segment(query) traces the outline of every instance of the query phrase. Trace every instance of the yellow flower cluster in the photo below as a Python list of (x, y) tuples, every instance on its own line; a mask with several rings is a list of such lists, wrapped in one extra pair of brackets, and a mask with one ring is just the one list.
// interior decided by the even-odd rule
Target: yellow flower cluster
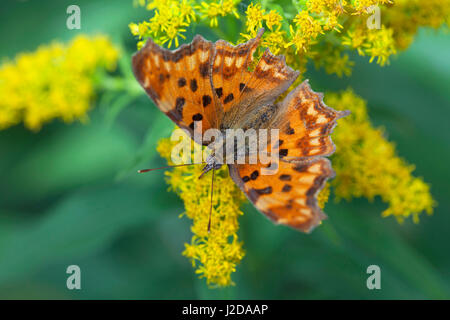
[(386, 29), (384, 26), (379, 29), (366, 29), (364, 25), (359, 25), (356, 30), (349, 30), (346, 36), (343, 36), (342, 40), (342, 44), (357, 50), (360, 55), (370, 55), (370, 63), (377, 57), (377, 63), (383, 66), (389, 63), (389, 57), (397, 52), (393, 35), (393, 29)]
[[(167, 180), (171, 190), (175, 191), (184, 202), (185, 211), (184, 215), (193, 221), (191, 229), (193, 236), (190, 244), (185, 244), (183, 255), (190, 259), (198, 275), (206, 280), (208, 286), (227, 286), (233, 283), (230, 275), (236, 270), (236, 266), (244, 256), (242, 245), (238, 240), (237, 232), (239, 227), (237, 217), (243, 214), (239, 207), (245, 200), (245, 196), (229, 177), (228, 170), (225, 166), (215, 172), (213, 200), (213, 208), (211, 218), (211, 228), (208, 234), (208, 225), (210, 208), (211, 182), (211, 172), (199, 179), (203, 165), (175, 167), (172, 171), (166, 172)], [(169, 138), (160, 140), (157, 150), (171, 165), (171, 151), (177, 142), (173, 142)], [(185, 139), (190, 139), (187, 135)]]
[(395, 5), (389, 8), (385, 8), (381, 13), (382, 21), (385, 26), (393, 30), (393, 37), (395, 42), (395, 46), (400, 50), (406, 49), (412, 42), (416, 34), (419, 27), (427, 26), (432, 28), (437, 29), (445, 25), (450, 27), (450, 1), (446, 0), (395, 0)]
[(201, 14), (201, 19), (210, 21), (210, 27), (218, 27), (218, 17), (221, 16), (223, 17), (229, 14), (233, 14), (237, 18), (239, 18), (236, 7), (237, 1), (233, 0), (224, 0), (217, 2), (210, 2), (210, 3), (202, 1), (200, 6), (195, 6)]
[[(394, 4), (382, 8), (380, 12), (380, 20), (381, 24), (380, 29), (368, 29), (366, 23), (354, 23), (347, 28), (347, 32), (343, 39), (342, 44), (358, 51), (359, 55), (367, 55), (371, 57), (370, 62), (376, 58), (378, 64), (383, 65), (389, 63), (389, 57), (397, 53), (397, 51), (406, 49), (411, 43), (419, 27), (426, 26), (437, 29), (445, 25), (448, 27), (450, 20), (450, 1), (446, 0), (396, 0), (395, 3), (392, 1), (380, 1), (380, 4)], [(368, 8), (367, 4), (362, 2), (377, 2), (368, 0), (360, 2), (359, 8), (364, 12), (364, 8)], [(373, 11), (367, 10), (371, 15)]]
[(90, 101), (94, 93), (94, 73), (99, 68), (114, 69), (118, 56), (118, 51), (112, 44), (109, 39), (103, 36), (91, 37), (80, 35), (75, 38), (67, 45), (56, 43), (39, 47), (36, 52), (19, 54), (14, 60), (5, 62), (0, 68), (0, 94), (2, 98), (0, 102), (0, 129), (4, 129), (23, 121), (25, 126), (32, 130), (39, 130), (43, 124), (55, 118), (59, 118), (68, 123), (78, 119), (82, 120), (86, 118), (86, 113), (90, 105)]
[[(353, 64), (345, 50), (355, 50), (361, 55), (370, 56), (370, 62), (375, 61), (382, 66), (388, 64), (391, 56), (408, 47), (420, 26), (428, 26), (438, 28), (449, 23), (450, 9), (450, 1), (446, 0), (361, 0), (293, 0), (293, 6), (283, 8), (276, 4), (268, 1), (255, 1), (250, 3), (245, 10), (245, 26), (241, 33), (240, 42), (253, 38), (261, 26), (267, 29), (262, 40), (262, 46), (270, 48), (272, 53), (285, 55), (288, 63), (294, 68), (304, 72), (308, 59), (312, 59), (317, 67), (322, 67), (329, 73), (350, 76)], [(239, 18), (237, 7), (239, 0), (201, 1), (188, 0), (138, 0), (139, 4), (153, 11), (153, 16), (147, 21), (138, 24), (130, 23), (131, 33), (139, 38), (138, 47), (142, 46), (145, 40), (150, 37), (160, 44), (179, 45), (178, 37), (185, 39), (184, 32), (194, 23), (206, 22), (211, 27), (218, 28), (218, 18), (230, 15)], [(376, 12), (380, 13), (380, 29), (368, 28), (368, 21), (376, 16)]]
[(382, 129), (373, 127), (369, 120), (365, 101), (356, 95), (350, 89), (339, 94), (334, 93), (326, 94), (325, 98), (326, 104), (338, 110), (350, 110), (352, 114), (340, 120), (332, 138), (338, 147), (332, 158), (333, 167), (336, 172), (336, 178), (330, 183), (337, 198), (351, 199), (353, 197), (365, 197), (371, 200), (377, 196), (390, 205), (382, 214), (384, 217), (393, 215), (400, 221), (412, 216), (414, 222), (418, 222), (419, 214), (424, 211), (431, 215), (433, 211), (434, 201), (430, 193), (429, 186), (420, 178), (415, 177), (411, 174), (415, 167), (408, 164), (396, 155), (394, 144), (385, 139)]
[(188, 26), (198, 18), (203, 21), (209, 21), (210, 27), (218, 27), (218, 17), (222, 17), (231, 14), (239, 18), (237, 11), (236, 6), (239, 1), (233, 0), (229, 0), (211, 1), (198, 3), (193, 0), (140, 0), (136, 3), (153, 12), (153, 16), (148, 21), (144, 21), (138, 24), (130, 22), (129, 26), (131, 33), (139, 38), (138, 49), (143, 46), (147, 38), (151, 38), (158, 44), (167, 44), (169, 48), (174, 44), (177, 48), (179, 45), (179, 37), (185, 39), (184, 34)]
[[(258, 28), (265, 25), (269, 30), (263, 36), (262, 45), (268, 47), (275, 54), (285, 54), (288, 63), (297, 70), (305, 71), (305, 66), (308, 59), (313, 59), (317, 67), (323, 67), (328, 73), (334, 73), (339, 76), (350, 75), (353, 62), (349, 60), (348, 54), (342, 52), (353, 38), (351, 33), (349, 41), (345, 35), (347, 30), (352, 30), (356, 25), (364, 27), (361, 36), (352, 43), (351, 49), (357, 49), (360, 54), (366, 53), (371, 57), (371, 61), (376, 58), (378, 63), (382, 65), (386, 63), (388, 57), (395, 52), (391, 31), (379, 30), (372, 31), (367, 28), (365, 22), (368, 17), (367, 8), (373, 5), (379, 5), (391, 3), (387, 0), (366, 0), (356, 1), (334, 0), (307, 0), (296, 2), (296, 11), (282, 14), (275, 10), (271, 10), (267, 13), (260, 3), (251, 3), (246, 10), (246, 32), (241, 33), (243, 40), (247, 40), (255, 36)], [(292, 20), (287, 17), (293, 15)], [(273, 16), (278, 19), (269, 19)]]
[(246, 15), (246, 33), (241, 33), (242, 38), (241, 42), (254, 38), (261, 27), (266, 26), (268, 30), (265, 34), (262, 40), (262, 47), (268, 47), (274, 55), (285, 51), (286, 39), (286, 31), (281, 29), (283, 17), (275, 10), (272, 10), (266, 14), (266, 11), (261, 9), (261, 4), (255, 4), (251, 3), (248, 7), (245, 13)]

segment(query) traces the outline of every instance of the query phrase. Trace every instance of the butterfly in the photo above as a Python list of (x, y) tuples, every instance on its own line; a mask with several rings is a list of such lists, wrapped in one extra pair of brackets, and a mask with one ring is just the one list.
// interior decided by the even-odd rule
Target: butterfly
[[(184, 44), (174, 51), (161, 48), (151, 39), (132, 57), (132, 65), (135, 77), (159, 109), (163, 112), (178, 126), (188, 131), (192, 139), (198, 127), (193, 123), (201, 121), (201, 134), (210, 129), (226, 130), (236, 128), (279, 129), (279, 139), (268, 146), (269, 152), (277, 149), (280, 159), (277, 163), (277, 173), (270, 175), (260, 174), (267, 165), (258, 162), (254, 164), (228, 164), (230, 176), (258, 210), (274, 222), (306, 232), (310, 231), (326, 217), (317, 204), (317, 196), (328, 179), (335, 176), (329, 160), (325, 157), (332, 154), (335, 148), (330, 135), (338, 120), (349, 113), (345, 111), (337, 111), (326, 106), (323, 101), (323, 94), (312, 91), (307, 80), (299, 85), (278, 102), (277, 98), (285, 92), (300, 74), (285, 64), (285, 56), (274, 56), (267, 48), (257, 62), (253, 59), (265, 29), (260, 29), (256, 37), (244, 43), (234, 46), (223, 40), (211, 42), (198, 35), (188, 44)], [(212, 160), (208, 160), (203, 172), (213, 171), (223, 165)]]

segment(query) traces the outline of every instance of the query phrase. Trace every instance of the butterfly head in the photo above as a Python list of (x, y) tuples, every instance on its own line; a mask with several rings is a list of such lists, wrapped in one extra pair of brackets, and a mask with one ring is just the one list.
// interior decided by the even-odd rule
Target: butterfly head
[(204, 176), (203, 175), (210, 171), (214, 169), (215, 170), (219, 169), (222, 167), (223, 163), (219, 162), (219, 161), (215, 156), (214, 154), (210, 154), (207, 158), (206, 160), (206, 164), (203, 168), (202, 170), (202, 174), (198, 177), (200, 178)]

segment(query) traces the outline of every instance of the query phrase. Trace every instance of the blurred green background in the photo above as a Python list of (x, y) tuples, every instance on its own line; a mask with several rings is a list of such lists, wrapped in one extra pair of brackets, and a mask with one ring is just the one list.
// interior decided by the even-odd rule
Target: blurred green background
[[(284, 227), (276, 227), (247, 204), (241, 219), (240, 237), (244, 242), (246, 256), (233, 277), (236, 286), (223, 289), (208, 289), (204, 281), (197, 278), (188, 260), (181, 256), (185, 241), (190, 241), (189, 220), (177, 218), (183, 210), (181, 199), (167, 191), (163, 171), (139, 176), (135, 169), (164, 165), (155, 149), (157, 140), (168, 135), (173, 127), (170, 121), (154, 107), (146, 96), (136, 98), (112, 120), (111, 107), (95, 107), (89, 114), (90, 122), (67, 125), (57, 121), (44, 126), (40, 132), (32, 133), (19, 125), (0, 132), (0, 298), (117, 299), (197, 299), (228, 298), (251, 299), (409, 299), (450, 298), (450, 190), (449, 186), (450, 134), (449, 126), (450, 112), (450, 37), (442, 32), (421, 31), (414, 44), (384, 68), (369, 63), (367, 58), (353, 57), (357, 61), (352, 77), (341, 79), (310, 68), (307, 77), (316, 91), (335, 91), (351, 87), (368, 102), (372, 123), (385, 127), (391, 141), (396, 142), (399, 155), (417, 166), (415, 173), (432, 185), (432, 193), (439, 204), (433, 216), (422, 215), (419, 225), (408, 221), (400, 225), (392, 218), (381, 218), (380, 213), (387, 206), (378, 199), (372, 203), (364, 199), (335, 203), (331, 200), (325, 208), (330, 218), (309, 236)], [(133, 7), (130, 0), (37, 1), (2, 1), (0, 5), (0, 56), (12, 58), (20, 51), (34, 51), (39, 45), (56, 39), (66, 41), (80, 33), (106, 33), (130, 55), (135, 49), (135, 41), (129, 33), (127, 24), (149, 18), (145, 10)], [(80, 5), (82, 17), (82, 30), (66, 29), (66, 7), (71, 4)], [(73, 264), (79, 265), (82, 273), (81, 290), (70, 291), (66, 287), (66, 267)], [(381, 290), (368, 290), (366, 268), (373, 263), (381, 267)]]

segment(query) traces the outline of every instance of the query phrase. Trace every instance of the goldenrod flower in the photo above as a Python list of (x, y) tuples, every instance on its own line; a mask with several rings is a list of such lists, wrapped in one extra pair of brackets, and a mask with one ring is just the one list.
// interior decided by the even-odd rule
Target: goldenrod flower
[(315, 19), (313, 19), (312, 15), (311, 17), (308, 11), (301, 11), (294, 17), (293, 21), (294, 23), (297, 27), (299, 31), (303, 34), (305, 38), (310, 38), (314, 39), (315, 38), (321, 33), (323, 33), (321, 25), (319, 21)]
[[(166, 173), (170, 189), (176, 192), (184, 202), (185, 212), (182, 216), (186, 216), (194, 222), (191, 228), (193, 235), (191, 243), (185, 245), (183, 255), (190, 259), (199, 276), (206, 279), (208, 286), (226, 286), (232, 284), (231, 274), (236, 270), (236, 266), (244, 256), (242, 244), (238, 239), (237, 233), (239, 226), (237, 218), (244, 213), (238, 208), (246, 199), (244, 195), (231, 179), (228, 174), (228, 170), (225, 166), (215, 172), (214, 191), (211, 229), (208, 234), (208, 225), (210, 208), (211, 182), (211, 173), (199, 179), (202, 168), (201, 165), (177, 167)], [(156, 150), (170, 163), (172, 149), (177, 142), (173, 142), (168, 139), (161, 139)]]
[(333, 135), (333, 140), (337, 146), (336, 152), (332, 157), (333, 167), (336, 172), (336, 178), (331, 182), (335, 195), (339, 198), (350, 199), (354, 197), (365, 197), (371, 200), (378, 196), (390, 206), (381, 215), (386, 216), (394, 215), (401, 223), (405, 218), (412, 217), (414, 222), (418, 222), (420, 212), (432, 213), (435, 203), (430, 193), (428, 185), (420, 178), (415, 177), (411, 174), (415, 168), (396, 155), (395, 145), (385, 139), (383, 129), (373, 127), (369, 120), (365, 101), (349, 90), (339, 94), (325, 94), (326, 104), (338, 110), (350, 110), (352, 114), (341, 120)]
[(283, 49), (284, 49), (286, 41), (286, 32), (282, 30), (275, 30), (277, 31), (267, 32), (264, 36), (262, 40), (262, 46), (264, 47), (268, 47), (273, 54), (276, 55), (280, 54)]
[(322, 210), (325, 206), (325, 205), (329, 198), (330, 192), (330, 184), (329, 182), (325, 184), (325, 186), (320, 192), (317, 197), (318, 205)]
[(104, 68), (110, 70), (114, 69), (118, 56), (118, 51), (105, 36), (90, 37), (83, 35), (75, 37), (67, 46), (56, 42), (52, 44), (40, 46), (34, 53), (22, 53), (15, 57), (14, 61), (5, 62), (0, 68), (0, 95), (2, 99), (0, 103), (0, 129), (4, 129), (23, 121), (26, 127), (35, 131), (40, 129), (43, 124), (55, 118), (59, 118), (68, 123), (78, 120), (83, 120), (87, 118), (86, 113), (90, 106), (90, 101), (94, 94), (95, 85), (93, 76), (98, 68)]
[(128, 26), (132, 34), (139, 37), (138, 48), (142, 46), (147, 38), (152, 37), (157, 43), (162, 44), (168, 43), (168, 47), (171, 47), (172, 45), (179, 46), (179, 38), (185, 39), (184, 33), (191, 22), (196, 20), (194, 8), (190, 1), (186, 0), (179, 1), (169, 0), (160, 0), (156, 1), (148, 1), (146, 5), (144, 0), (138, 4), (146, 6), (146, 9), (154, 11), (154, 16), (147, 21), (145, 21), (138, 24), (132, 23)]
[(237, 18), (239, 18), (236, 7), (237, 2), (233, 0), (224, 0), (222, 1), (209, 3), (202, 1), (200, 6), (197, 7), (199, 11), (202, 15), (201, 14), (201, 19), (208, 20), (210, 21), (210, 27), (218, 27), (218, 16), (225, 16), (231, 13)]
[(191, 22), (191, 18), (195, 23), (196, 19), (196, 14), (194, 8), (193, 8), (191, 3), (187, 0), (182, 0), (182, 2), (180, 4), (180, 15), (182, 19), (186, 19), (186, 21), (189, 25)]
[(342, 52), (342, 50), (333, 46), (329, 45), (323, 49), (321, 53), (325, 55), (325, 58), (317, 54), (313, 59), (315, 61), (316, 67), (323, 67), (327, 73), (335, 74), (339, 77), (346, 76), (350, 76), (352, 72), (352, 68), (354, 64), (354, 62), (350, 60), (348, 54)]
[(217, 27), (218, 25), (218, 18), (216, 17), (220, 16), (221, 8), (219, 4), (217, 3), (211, 3), (209, 4), (205, 2), (201, 2), (201, 7), (198, 8), (202, 15), (201, 17), (204, 19), (209, 19), (210, 21), (210, 26), (213, 27)]
[(394, 54), (396, 54), (395, 42), (393, 36), (393, 29), (388, 29), (384, 28), (377, 30), (371, 30), (368, 34), (367, 39), (367, 43), (364, 44), (365, 52), (371, 57), (370, 62), (377, 58), (377, 63), (382, 66), (389, 62), (389, 57)]
[(357, 49), (357, 50), (360, 55), (364, 55), (363, 44), (365, 43), (367, 36), (367, 31), (360, 27), (354, 30), (348, 30), (347, 35), (342, 36), (342, 45), (351, 47), (351, 49)]
[(221, 14), (222, 16), (226, 16), (228, 14), (233, 14), (235, 18), (240, 18), (239, 14), (238, 14), (236, 6), (240, 3), (240, 0), (224, 0), (222, 1), (221, 2), (222, 10)]
[(179, 45), (179, 38), (185, 39), (185, 33), (190, 24), (198, 20), (203, 21), (207, 21), (210, 27), (218, 27), (218, 17), (223, 17), (231, 14), (236, 18), (240, 18), (236, 8), (240, 0), (203, 1), (199, 3), (193, 0), (141, 0), (137, 5), (145, 6), (147, 10), (153, 11), (154, 15), (147, 21), (144, 21), (138, 24), (132, 22), (129, 26), (131, 33), (139, 38), (138, 49), (142, 47), (146, 39), (151, 37), (155, 42), (162, 45), (166, 44), (170, 48), (174, 44), (177, 48)]
[(267, 26), (269, 30), (273, 31), (274, 29), (274, 27), (278, 27), (281, 26), (282, 17), (277, 11), (273, 10), (272, 9), (269, 13), (264, 15), (263, 17)]
[(383, 23), (385, 26), (394, 30), (393, 34), (396, 44), (397, 49), (402, 50), (406, 49), (412, 42), (416, 34), (419, 27), (426, 26), (436, 29), (446, 25), (448, 29), (450, 21), (450, 1), (446, 0), (429, 0), (425, 1), (421, 0), (395, 0), (395, 3), (391, 7), (383, 9), (381, 13)]
[(265, 12), (266, 11), (261, 8), (261, 4), (257, 3), (256, 5), (252, 2), (248, 7), (245, 13), (246, 15), (246, 26), (247, 32), (249, 32), (252, 36), (253, 37), (255, 36), (257, 31), (262, 27), (263, 20), (264, 18)]
[(366, 14), (369, 7), (382, 5), (391, 4), (394, 2), (391, 0), (355, 0), (353, 1), (352, 2), (352, 9), (354, 10), (353, 14), (356, 15)]

